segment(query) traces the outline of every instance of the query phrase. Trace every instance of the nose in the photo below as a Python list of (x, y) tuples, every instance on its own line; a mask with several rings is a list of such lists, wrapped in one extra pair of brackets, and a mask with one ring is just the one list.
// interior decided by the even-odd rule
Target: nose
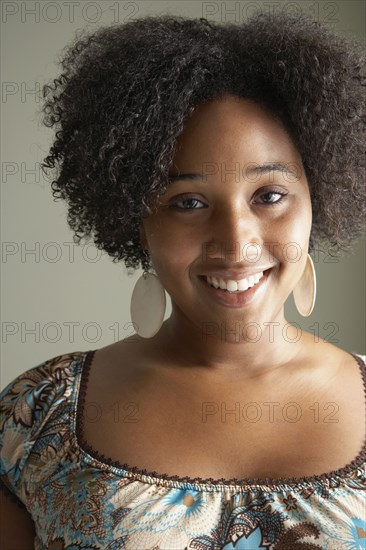
[(234, 203), (221, 204), (216, 210), (210, 220), (207, 235), (208, 239), (205, 243), (205, 253), (206, 259), (221, 259), (227, 262), (234, 263), (246, 261), (252, 262), (260, 259), (262, 251), (262, 230), (259, 220), (246, 204), (242, 201), (238, 201)]

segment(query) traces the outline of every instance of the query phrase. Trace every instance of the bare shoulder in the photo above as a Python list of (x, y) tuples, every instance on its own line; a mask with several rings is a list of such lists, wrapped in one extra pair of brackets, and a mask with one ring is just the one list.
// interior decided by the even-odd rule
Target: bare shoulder
[(95, 351), (90, 370), (88, 381), (88, 396), (92, 399), (100, 401), (110, 401), (112, 394), (117, 391), (120, 396), (124, 393), (128, 394), (129, 388), (142, 379), (141, 375), (152, 360), (152, 354), (147, 349), (146, 343), (144, 339), (134, 334), (132, 337), (122, 340), (99, 349)]
[(327, 375), (331, 372), (336, 373), (339, 375), (343, 374), (348, 375), (352, 372), (359, 377), (360, 375), (357, 361), (351, 352), (344, 350), (325, 340), (321, 339), (315, 340), (312, 334), (305, 332), (303, 334), (303, 353), (300, 360), (304, 363), (304, 367), (307, 364), (316, 366), (320, 369)]
[[(308, 338), (308, 344), (305, 349), (305, 354), (302, 360), (304, 364), (304, 372), (308, 372), (304, 389), (304, 394), (322, 397), (323, 404), (333, 404), (338, 412), (339, 430), (343, 424), (344, 429), (357, 434), (358, 441), (362, 443), (363, 433), (360, 429), (360, 422), (354, 420), (364, 418), (365, 408), (365, 389), (363, 375), (360, 364), (351, 352), (346, 351), (324, 340), (314, 342), (311, 334), (306, 333), (305, 338)], [(361, 363), (365, 363), (361, 358)]]

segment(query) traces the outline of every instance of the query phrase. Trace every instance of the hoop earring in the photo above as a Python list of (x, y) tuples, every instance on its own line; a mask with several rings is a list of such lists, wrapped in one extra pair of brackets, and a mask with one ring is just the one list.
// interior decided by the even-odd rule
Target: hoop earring
[(136, 282), (131, 296), (130, 311), (131, 319), (137, 334), (144, 338), (152, 338), (160, 329), (163, 322), (166, 309), (166, 299), (165, 290), (160, 281), (159, 277), (152, 273), (145, 271)]
[(304, 271), (301, 278), (293, 290), (293, 296), (296, 307), (300, 315), (307, 317), (312, 313), (314, 307), (316, 295), (316, 275), (313, 261), (310, 255), (308, 254)]

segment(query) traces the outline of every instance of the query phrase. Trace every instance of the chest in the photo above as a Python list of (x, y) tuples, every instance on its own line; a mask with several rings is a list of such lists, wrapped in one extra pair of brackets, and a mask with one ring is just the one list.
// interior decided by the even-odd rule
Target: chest
[(169, 475), (209, 478), (271, 478), (311, 476), (342, 468), (356, 457), (363, 446), (366, 429), (365, 422), (365, 397), (359, 368), (354, 362), (345, 378), (343, 370), (334, 371), (333, 377), (324, 378), (315, 376), (312, 381), (299, 379), (297, 383), (247, 388), (214, 388), (193, 393), (188, 385), (161, 380), (125, 383), (118, 391), (90, 376), (86, 401), (89, 405), (89, 415), (84, 414), (84, 438), (99, 453), (119, 463)]

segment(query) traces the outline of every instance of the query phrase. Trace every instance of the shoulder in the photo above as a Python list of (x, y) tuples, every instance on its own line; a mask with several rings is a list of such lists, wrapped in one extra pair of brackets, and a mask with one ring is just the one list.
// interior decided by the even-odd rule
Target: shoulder
[(72, 394), (70, 390), (75, 382), (77, 373), (81, 371), (87, 352), (78, 351), (55, 356), (45, 360), (35, 366), (28, 369), (14, 378), (0, 393), (0, 481), (14, 494), (19, 496), (18, 483), (33, 448), (36, 444), (45, 425), (49, 420), (53, 411), (57, 410), (68, 398)]
[(301, 337), (303, 343), (302, 348), (303, 352), (300, 356), (310, 363), (314, 362), (320, 365), (330, 364), (334, 367), (341, 368), (347, 365), (354, 365), (355, 361), (354, 355), (355, 356), (361, 359), (361, 363), (365, 362), (366, 356), (353, 350), (348, 351), (341, 348), (332, 343), (325, 340), (316, 335), (303, 330)]
[[(348, 351), (340, 348), (329, 342), (319, 339), (320, 340), (309, 344), (303, 364), (303, 371), (307, 371), (310, 375), (308, 379), (310, 389), (314, 386), (321, 389), (330, 401), (337, 403), (349, 416), (360, 417), (364, 416), (365, 409), (366, 387), (366, 355), (360, 353), (353, 350)], [(306, 365), (310, 366), (309, 370)]]
[(67, 369), (72, 364), (79, 360), (82, 360), (88, 352), (77, 351), (75, 352), (70, 352), (52, 357), (45, 360), (19, 374), (0, 391), (0, 400), (13, 388), (16, 386), (19, 381), (29, 378), (38, 378), (44, 375), (50, 375), (57, 371)]
[(34, 419), (34, 413), (37, 408), (41, 395), (44, 403), (44, 396), (68, 378), (74, 375), (77, 367), (81, 365), (85, 358), (86, 352), (81, 352), (77, 352), (67, 353), (47, 359), (35, 366), (28, 369), (17, 376), (0, 392), (0, 410), (1, 414), (0, 423), (0, 433), (2, 433), (7, 422), (11, 419), (15, 425), (30, 427)]

